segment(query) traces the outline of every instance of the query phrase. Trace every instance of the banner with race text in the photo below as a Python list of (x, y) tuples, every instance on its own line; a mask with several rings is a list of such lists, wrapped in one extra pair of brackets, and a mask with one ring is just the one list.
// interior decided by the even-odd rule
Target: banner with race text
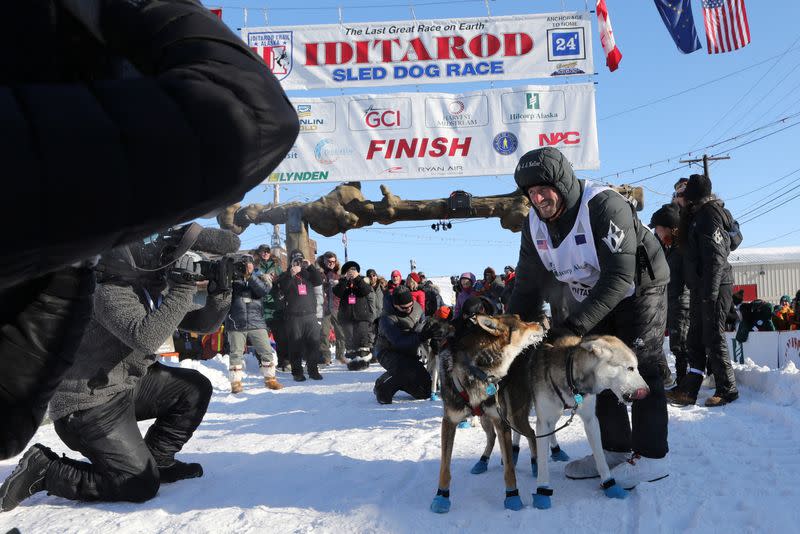
[(395, 93), (388, 95), (351, 95), (320, 98), (297, 98), (291, 99), (299, 117), (301, 131), (292, 149), (276, 171), (267, 178), (268, 183), (282, 182), (293, 183), (356, 181), (512, 174), (521, 155), (534, 148), (553, 146), (561, 150), (576, 169), (598, 169), (599, 163), (594, 84), (583, 84), (492, 89), (461, 94), (439, 93)]
[(560, 13), (438, 20), (426, 20), (273, 27), (254, 27), (241, 29), (242, 38), (267, 64), (286, 90), (351, 87), (370, 87), (394, 85), (525, 79), (594, 74), (590, 13), (565, 12)]

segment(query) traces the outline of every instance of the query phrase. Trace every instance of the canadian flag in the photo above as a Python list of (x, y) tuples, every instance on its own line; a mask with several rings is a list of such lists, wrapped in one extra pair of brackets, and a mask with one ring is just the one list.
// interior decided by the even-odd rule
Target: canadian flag
[(606, 63), (611, 73), (617, 69), (622, 58), (622, 55), (615, 42), (612, 27), (605, 0), (597, 0), (596, 5), (596, 11), (598, 19), (598, 24), (601, 42), (604, 51), (606, 55)]

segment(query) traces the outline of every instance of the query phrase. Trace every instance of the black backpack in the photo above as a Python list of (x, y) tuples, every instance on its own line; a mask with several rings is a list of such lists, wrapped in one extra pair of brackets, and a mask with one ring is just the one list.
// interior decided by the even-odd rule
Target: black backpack
[(729, 251), (735, 251), (743, 241), (743, 235), (741, 232), (739, 223), (733, 217), (729, 210), (720, 203), (714, 201), (714, 205), (720, 212), (721, 217), (723, 221), (724, 228), (729, 236)]

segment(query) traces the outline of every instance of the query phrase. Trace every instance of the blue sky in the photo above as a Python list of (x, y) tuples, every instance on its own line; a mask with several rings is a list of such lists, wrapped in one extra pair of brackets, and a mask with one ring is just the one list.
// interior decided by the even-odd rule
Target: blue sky
[[(800, 112), (800, 2), (793, 0), (747, 1), (752, 44), (732, 53), (710, 55), (706, 52), (700, 0), (692, 0), (695, 24), (704, 48), (686, 56), (676, 48), (651, 0), (606, 0), (618, 47), (624, 55), (618, 71), (608, 73), (594, 20), (593, 29), (598, 130), (601, 167), (596, 171), (581, 171), (578, 176), (617, 184), (638, 182), (645, 187), (645, 209), (639, 214), (644, 222), (668, 197), (676, 180), (700, 169), (679, 169), (678, 156), (690, 151), (702, 156), (703, 148)], [(710, 154), (730, 155), (732, 159), (713, 163), (710, 172), (714, 189), (741, 223), (745, 239), (742, 247), (800, 245), (800, 189), (799, 126), (800, 116), (706, 150)], [(479, 275), (487, 265), (498, 269), (517, 262), (520, 236), (501, 228), (498, 219), (454, 221), (452, 230), (433, 232), (429, 222), (402, 222), (387, 226), (377, 225), (348, 232), (348, 257), (385, 275), (397, 267), (406, 275), (411, 260), (430, 277), (472, 271)], [(342, 18), (347, 22), (412, 19), (411, 9), (398, 0), (302, 0), (296, 4), (225, 0), (207, 6), (223, 6), (223, 20), (234, 29), (244, 25), (244, 6), (248, 7), (248, 26), (264, 26), (266, 6), (270, 25), (297, 25), (337, 23), (337, 5), (343, 5)], [(380, 183), (404, 199), (446, 198), (453, 190), (463, 189), (477, 196), (507, 193), (515, 188), (512, 175), (468, 178), (361, 182), (365, 199), (381, 200)], [(502, 15), (585, 10), (585, 0), (489, 0), (492, 15)], [(422, 0), (413, 7), (418, 19), (486, 16), (484, 1), (423, 5), (436, 0)], [(335, 184), (282, 186), (281, 201), (314, 200), (332, 190)], [(246, 248), (270, 241), (272, 225), (251, 226), (241, 237)], [(421, 86), (420, 91), (461, 92), (489, 88), (488, 82)], [(325, 238), (311, 232), (320, 252), (331, 249), (343, 257), (342, 237)], [(243, 203), (268, 203), (273, 193), (261, 186), (247, 194)], [(534, 79), (495, 83), (495, 87), (565, 82)], [(289, 92), (291, 96), (325, 96), (339, 91)], [(348, 94), (386, 91), (364, 88), (344, 91)], [(569, 81), (586, 82), (588, 77), (574, 77)], [(204, 219), (201, 224), (216, 225), (214, 220)], [(413, 86), (402, 86), (397, 91), (413, 90)]]

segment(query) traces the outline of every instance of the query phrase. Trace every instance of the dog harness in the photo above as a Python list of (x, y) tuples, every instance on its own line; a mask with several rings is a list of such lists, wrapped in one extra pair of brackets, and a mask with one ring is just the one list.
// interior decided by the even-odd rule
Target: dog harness
[(574, 402), (573, 406), (568, 405), (563, 396), (560, 389), (551, 375), (550, 376), (551, 385), (561, 401), (565, 409), (577, 409), (582, 402), (584, 394), (580, 391), (575, 382), (573, 372), (573, 364), (574, 358), (571, 352), (566, 356), (565, 370), (567, 385), (572, 393)]
[(498, 389), (496, 384), (499, 380), (495, 377), (487, 374), (479, 368), (473, 365), (469, 365), (468, 369), (471, 375), (477, 380), (488, 383), (486, 387), (486, 392), (490, 398), (480, 403), (476, 406), (472, 406), (469, 395), (455, 376), (452, 377), (453, 384), (458, 394), (465, 402), (467, 406), (471, 411), (473, 416), (483, 416), (483, 411), (482, 406), (485, 404), (492, 404), (489, 401), (494, 399)]

